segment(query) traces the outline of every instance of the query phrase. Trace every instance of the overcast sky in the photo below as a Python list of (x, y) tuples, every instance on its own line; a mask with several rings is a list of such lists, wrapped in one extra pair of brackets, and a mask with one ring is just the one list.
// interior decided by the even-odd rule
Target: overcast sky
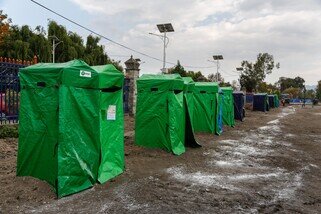
[[(149, 55), (162, 59), (162, 42), (159, 38), (149, 35), (149, 32), (158, 33), (156, 24), (172, 22), (175, 32), (169, 34), (170, 42), (167, 49), (167, 61), (176, 63), (179, 59), (182, 65), (203, 67), (214, 66), (210, 68), (202, 69), (191, 68), (186, 70), (200, 70), (207, 75), (216, 71), (215, 64), (208, 62), (214, 54), (223, 54), (224, 60), (221, 64), (221, 72), (225, 80), (230, 81), (238, 78), (235, 68), (239, 66), (242, 60), (255, 61), (257, 54), (261, 52), (267, 52), (273, 55), (276, 62), (280, 62), (281, 68), (265, 79), (272, 83), (276, 82), (280, 76), (292, 77), (299, 76), (303, 77), (307, 84), (314, 85), (321, 77), (321, 0), (173, 0), (164, 0), (160, 1), (144, 0), (135, 1), (131, 0), (57, 0), (53, 1), (37, 0), (41, 3), (60, 13), (118, 42)], [(14, 24), (20, 25), (27, 24), (33, 27), (38, 25), (47, 26), (48, 19), (52, 19), (65, 26), (69, 30), (76, 32), (84, 37), (88, 35), (86, 31), (47, 11), (28, 0), (0, 0), (0, 8), (12, 18)], [(124, 61), (132, 54), (144, 62), (141, 66), (141, 73), (159, 73), (163, 62), (156, 61), (116, 46), (105, 40), (100, 41), (105, 45), (106, 51), (113, 59)]]

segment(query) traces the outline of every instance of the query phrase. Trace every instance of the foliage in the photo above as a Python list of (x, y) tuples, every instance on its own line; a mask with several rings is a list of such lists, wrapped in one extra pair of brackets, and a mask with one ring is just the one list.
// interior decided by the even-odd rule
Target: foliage
[(7, 138), (18, 138), (18, 125), (14, 124), (16, 125), (7, 124), (9, 125), (0, 125), (0, 139)]
[(317, 99), (321, 100), (321, 80), (319, 80), (318, 83), (316, 90), (316, 95)]
[(262, 93), (275, 94), (279, 91), (277, 87), (275, 85), (269, 84), (265, 82), (260, 82), (258, 85), (257, 90)]
[(222, 73), (214, 73), (216, 74), (212, 74), (208, 75), (208, 80), (211, 82), (221, 82), (219, 83), (223, 82), (224, 84), (224, 79), (221, 74)]
[[(0, 11), (0, 25), (1, 29), (0, 36), (0, 56), (28, 61), (32, 61), (35, 55), (37, 56), (39, 62), (52, 62), (52, 36), (56, 37), (62, 42), (56, 47), (55, 54), (55, 62), (64, 62), (76, 59), (81, 59), (90, 65), (114, 64), (117, 69), (121, 71), (123, 70), (120, 63), (109, 58), (105, 51), (104, 46), (99, 44), (101, 38), (90, 35), (88, 36), (85, 45), (81, 36), (74, 32), (67, 31), (67, 30), (64, 26), (60, 25), (54, 21), (49, 21), (48, 26), (48, 36), (43, 27), (39, 26), (32, 30), (28, 25), (21, 26), (21, 27), (14, 25), (9, 27), (10, 20), (6, 21), (7, 16)], [(3, 27), (7, 27), (8, 33), (4, 33)]]
[(297, 88), (291, 87), (286, 89), (281, 93), (285, 94), (289, 94), (291, 98), (295, 98), (299, 97), (300, 92), (301, 92), (300, 88)]
[(11, 21), (12, 20), (8, 18), (7, 14), (4, 14), (2, 10), (0, 10), (0, 44), (3, 42), (3, 38), (9, 34), (9, 28)]
[(279, 86), (281, 91), (283, 91), (288, 88), (290, 88), (290, 87), (303, 89), (304, 87), (305, 80), (302, 78), (298, 76), (293, 79), (292, 78), (280, 77), (278, 82), (277, 83)]
[(299, 96), (299, 98), (301, 98), (314, 99), (316, 95), (316, 92), (312, 89), (308, 90), (305, 92), (305, 94), (301, 92)]
[(279, 68), (279, 63), (277, 63), (275, 67), (275, 65), (273, 55), (271, 55), (267, 53), (260, 53), (257, 57), (257, 59), (255, 63), (254, 63), (247, 61), (242, 61), (241, 64), (243, 70), (242, 74), (240, 78), (240, 82), (241, 86), (245, 88), (247, 92), (252, 92), (255, 90), (257, 90), (257, 86), (265, 79), (266, 75), (271, 74), (274, 68)]
[(193, 72), (195, 71), (186, 71), (182, 65), (181, 66), (179, 59), (176, 66), (173, 67), (168, 69), (168, 73), (171, 74), (177, 73), (181, 75), (183, 77), (191, 77), (194, 81), (201, 82), (205, 82), (209, 80), (203, 75), (201, 71)]
[(187, 73), (182, 65), (181, 66), (179, 59), (177, 62), (177, 66), (176, 64), (173, 68), (169, 68), (168, 70), (168, 73), (173, 74), (180, 74), (181, 77), (186, 77), (187, 75)]

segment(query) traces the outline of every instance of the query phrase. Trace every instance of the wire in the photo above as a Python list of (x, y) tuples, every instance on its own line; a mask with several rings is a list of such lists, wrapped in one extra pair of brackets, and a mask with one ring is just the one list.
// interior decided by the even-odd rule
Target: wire
[[(157, 61), (163, 62), (163, 60), (158, 58), (134, 49), (115, 41), (101, 34), (94, 31), (89, 28), (84, 26), (61, 14), (36, 1), (34, 0), (29, 0), (32, 2), (58, 16), (76, 25), (81, 28), (86, 30), (100, 37), (105, 39), (110, 42), (123, 48), (144, 56)], [(184, 67), (191, 68), (212, 68), (216, 66), (210, 66), (206, 67), (196, 66), (183, 65)], [(167, 64), (176, 65), (176, 63), (166, 61)]]

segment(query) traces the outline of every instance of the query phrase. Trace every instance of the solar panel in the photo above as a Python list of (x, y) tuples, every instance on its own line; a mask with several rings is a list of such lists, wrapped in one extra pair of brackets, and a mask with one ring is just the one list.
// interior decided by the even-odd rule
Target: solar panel
[(168, 24), (158, 24), (157, 27), (161, 33), (168, 32), (174, 32), (174, 31), (173, 27), (171, 23), (166, 23)]
[(223, 60), (223, 56), (221, 55), (214, 55), (213, 58), (215, 60)]

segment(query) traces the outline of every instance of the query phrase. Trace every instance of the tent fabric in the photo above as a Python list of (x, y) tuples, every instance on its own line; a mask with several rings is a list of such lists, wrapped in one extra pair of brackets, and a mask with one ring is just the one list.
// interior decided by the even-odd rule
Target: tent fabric
[[(20, 69), (19, 75), (21, 86), (21, 99), (19, 125), (19, 138), (17, 168), (17, 176), (32, 176), (47, 182), (52, 186), (59, 198), (71, 194), (75, 193), (90, 187), (98, 181), (102, 183), (124, 171), (124, 162), (122, 92), (123, 74), (119, 70), (117, 75), (113, 67), (107, 65), (104, 70), (97, 71), (80, 60), (74, 60), (66, 63), (41, 63)], [(107, 110), (111, 105), (113, 112)], [(118, 81), (114, 79), (114, 74), (118, 77)], [(111, 78), (106, 77), (111, 73)]]
[(269, 107), (271, 108), (275, 108), (275, 95), (268, 95)]
[(224, 96), (223, 92), (221, 88), (219, 88), (218, 95), (218, 104), (217, 117), (216, 134), (219, 135), (223, 133), (223, 110), (224, 100)]
[(234, 104), (234, 118), (237, 120), (243, 121), (245, 116), (244, 111), (245, 111), (244, 109), (245, 97), (244, 93), (240, 91), (241, 92), (233, 92)]
[(279, 103), (279, 99), (278, 95), (275, 94), (274, 96), (275, 100), (274, 99), (275, 105), (275, 107), (278, 108), (280, 104)]
[(184, 97), (183, 92), (184, 86), (184, 82), (179, 74), (161, 75), (149, 75), (143, 74), (137, 81), (137, 102), (135, 128), (135, 144), (138, 145), (150, 148), (160, 148), (169, 152), (173, 152), (175, 155), (179, 155), (185, 152), (185, 148), (184, 143), (185, 139), (185, 126), (184, 103)]
[(194, 92), (194, 102), (193, 125), (196, 132), (204, 132), (220, 134), (221, 127), (219, 127), (218, 118), (219, 112), (220, 114), (219, 107), (219, 97), (218, 93), (219, 91), (219, 87), (217, 83), (211, 82), (196, 82)]
[(196, 140), (194, 133), (194, 129), (192, 121), (193, 121), (194, 103), (193, 93), (194, 94), (195, 83), (191, 77), (182, 77), (182, 78), (184, 82), (184, 101), (185, 129), (185, 145), (191, 147), (199, 147), (201, 146)]
[(260, 93), (258, 94), (254, 94), (253, 97), (253, 111), (262, 111), (264, 112), (269, 110), (268, 95), (265, 93)]
[(233, 91), (232, 87), (221, 87), (220, 89), (222, 90), (224, 98), (223, 101), (223, 124), (226, 125), (233, 127), (235, 126), (234, 113), (234, 104)]
[[(100, 80), (100, 86), (105, 82), (106, 87), (100, 91), (100, 121), (101, 163), (99, 167), (98, 176), (98, 180), (101, 184), (115, 177), (123, 172), (125, 167), (124, 152), (124, 122), (123, 118), (124, 114), (123, 109), (123, 92), (124, 74), (116, 69), (114, 65), (110, 64), (106, 64), (108, 65), (92, 66), (92, 68), (98, 72), (102, 77)], [(108, 108), (115, 108), (115, 118), (108, 118)]]

